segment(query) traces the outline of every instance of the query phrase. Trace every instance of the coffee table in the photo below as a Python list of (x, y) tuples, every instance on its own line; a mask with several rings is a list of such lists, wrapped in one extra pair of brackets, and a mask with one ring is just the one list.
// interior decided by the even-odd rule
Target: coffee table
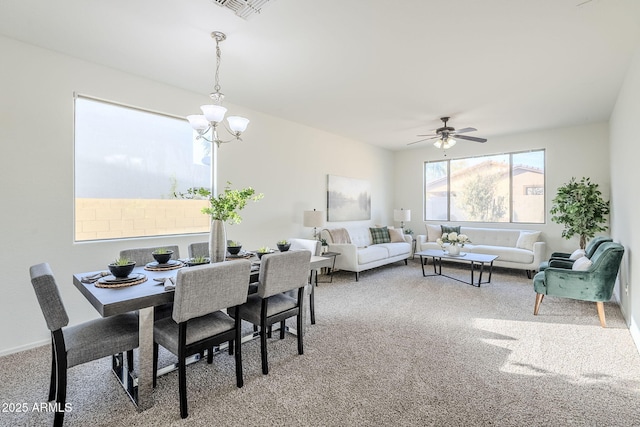
[[(418, 252), (415, 255), (419, 255), (422, 268), (423, 277), (434, 276), (442, 276), (478, 287), (483, 283), (490, 283), (491, 279), (493, 263), (499, 256), (477, 253), (461, 252), (458, 256), (450, 255), (442, 250), (433, 250), (430, 249)], [(442, 274), (442, 259), (461, 261), (470, 263), (471, 269), (471, 281), (467, 282), (458, 278)], [(434, 269), (434, 274), (425, 274), (425, 265), (428, 261), (429, 256), (433, 259)], [(482, 276), (485, 268), (485, 264), (488, 264), (488, 280), (482, 283)], [(477, 283), (474, 283), (474, 272), (476, 266), (479, 266), (479, 277)]]

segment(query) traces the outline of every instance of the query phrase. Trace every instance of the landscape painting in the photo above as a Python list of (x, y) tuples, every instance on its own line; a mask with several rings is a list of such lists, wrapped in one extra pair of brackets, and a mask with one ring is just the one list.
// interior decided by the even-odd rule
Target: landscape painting
[(328, 175), (327, 208), (327, 220), (330, 222), (364, 220), (371, 220), (371, 191), (369, 181), (332, 175)]

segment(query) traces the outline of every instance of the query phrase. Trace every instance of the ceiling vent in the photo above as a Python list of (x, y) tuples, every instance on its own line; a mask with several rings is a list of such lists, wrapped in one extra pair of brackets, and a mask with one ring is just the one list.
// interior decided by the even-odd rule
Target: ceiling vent
[(260, 14), (263, 7), (273, 0), (211, 0), (215, 3), (222, 7), (230, 9), (238, 16), (246, 20), (250, 17), (256, 14)]

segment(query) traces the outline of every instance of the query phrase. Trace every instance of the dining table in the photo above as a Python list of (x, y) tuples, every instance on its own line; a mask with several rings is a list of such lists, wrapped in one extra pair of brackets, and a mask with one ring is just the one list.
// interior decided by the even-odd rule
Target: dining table
[[(152, 407), (154, 403), (153, 394), (153, 343), (154, 307), (173, 302), (175, 289), (172, 285), (180, 268), (189, 268), (187, 260), (176, 260), (181, 265), (174, 265), (175, 268), (157, 269), (149, 269), (149, 265), (143, 266), (136, 266), (129, 277), (141, 277), (134, 285), (114, 287), (102, 287), (102, 279), (109, 274), (104, 271), (92, 271), (74, 274), (72, 282), (103, 318), (133, 311), (137, 311), (139, 315), (139, 341), (138, 366), (135, 371), (124, 370), (121, 363), (117, 361), (114, 355), (113, 370), (125, 390), (140, 412)], [(317, 269), (332, 266), (332, 258), (312, 255), (310, 263), (310, 276), (311, 290), (309, 294), (311, 311), (311, 321), (315, 324), (314, 289), (317, 283)], [(248, 284), (258, 280), (260, 260), (256, 257), (250, 259), (252, 263), (250, 280)], [(258, 335), (254, 334), (243, 338), (243, 342), (253, 339)], [(197, 361), (200, 355), (196, 355), (191, 361)], [(162, 374), (171, 370), (164, 369)], [(289, 332), (296, 333), (295, 329)]]

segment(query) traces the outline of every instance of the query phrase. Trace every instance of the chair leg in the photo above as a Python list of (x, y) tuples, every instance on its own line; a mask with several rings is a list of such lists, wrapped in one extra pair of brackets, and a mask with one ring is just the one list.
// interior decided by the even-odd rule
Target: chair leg
[(544, 294), (537, 293), (536, 296), (535, 304), (534, 309), (534, 315), (536, 315), (538, 314), (540, 305), (544, 297)]
[(360, 280), (359, 279), (359, 273), (357, 272), (356, 271), (355, 276), (356, 281)]
[(596, 302), (597, 310), (600, 322), (602, 327), (606, 329), (606, 322), (604, 310), (604, 306), (603, 302)]
[(56, 385), (57, 381), (56, 374), (57, 369), (56, 362), (55, 344), (52, 339), (51, 346), (52, 351), (51, 358), (51, 370), (50, 385), (49, 392), (48, 401), (52, 401), (55, 399)]
[(297, 321), (297, 336), (298, 352), (301, 356), (303, 353), (303, 330), (304, 324), (303, 326), (302, 320), (303, 318), (302, 313), (299, 312), (297, 316), (296, 315)]
[(129, 372), (132, 372), (134, 368), (134, 354), (133, 350), (130, 350), (126, 352), (127, 358), (127, 367)]
[(232, 340), (228, 342), (228, 353), (229, 355), (233, 355), (234, 353), (234, 340)]
[(266, 375), (268, 374), (267, 349), (267, 339), (266, 326), (262, 325), (260, 328), (261, 351), (262, 372)]
[(56, 396), (56, 403), (57, 407), (54, 418), (54, 427), (62, 427), (64, 418), (64, 410), (66, 402), (67, 369), (66, 352), (61, 349), (56, 349), (56, 361), (57, 371), (56, 375), (57, 379)]
[(155, 389), (157, 382), (158, 352), (159, 351), (158, 346), (158, 344), (154, 342), (153, 347), (153, 381), (152, 385)]
[(214, 348), (212, 347), (207, 350), (207, 364), (212, 364), (213, 360), (213, 358)]
[(179, 364), (178, 368), (179, 372), (179, 390), (180, 410), (181, 418), (187, 418), (188, 416), (187, 398), (186, 383), (186, 359), (183, 353), (179, 358)]
[(241, 334), (241, 322), (240, 317), (238, 311), (236, 311), (235, 339), (235, 340), (228, 342), (231, 349), (234, 341), (237, 343), (235, 351), (236, 378), (237, 382), (237, 387), (239, 388), (243, 387), (243, 371), (241, 349)]
[(532, 279), (532, 270), (526, 270), (527, 275), (528, 279)]
[(286, 325), (284, 320), (280, 322), (280, 339), (284, 339), (285, 337), (285, 335)]

